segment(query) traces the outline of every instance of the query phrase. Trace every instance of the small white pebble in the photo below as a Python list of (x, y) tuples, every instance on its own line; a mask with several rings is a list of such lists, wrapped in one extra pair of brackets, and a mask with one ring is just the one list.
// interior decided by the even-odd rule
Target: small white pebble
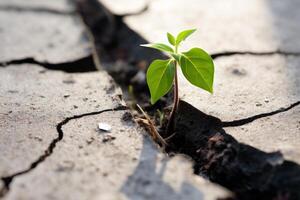
[(109, 124), (105, 123), (99, 123), (98, 126), (99, 130), (103, 131), (110, 132), (112, 128)]

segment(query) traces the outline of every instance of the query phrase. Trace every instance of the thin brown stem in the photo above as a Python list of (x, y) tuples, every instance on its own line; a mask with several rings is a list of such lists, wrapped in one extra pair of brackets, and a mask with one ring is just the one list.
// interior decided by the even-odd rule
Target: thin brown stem
[(177, 63), (175, 60), (175, 67), (174, 84), (174, 104), (170, 115), (169, 120), (167, 127), (167, 135), (169, 135), (173, 134), (175, 126), (175, 122), (174, 121), (176, 112), (177, 112), (178, 103), (179, 103), (178, 86), (178, 82), (177, 67)]

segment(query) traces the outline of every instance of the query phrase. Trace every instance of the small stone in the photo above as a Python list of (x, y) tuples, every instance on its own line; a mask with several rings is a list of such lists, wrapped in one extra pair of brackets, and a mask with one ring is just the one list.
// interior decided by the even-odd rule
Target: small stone
[(267, 98), (265, 98), (264, 102), (267, 103), (269, 103), (269, 99)]
[(109, 124), (105, 123), (99, 123), (98, 126), (99, 130), (103, 131), (110, 132), (112, 128), (111, 127)]
[(258, 107), (263, 105), (260, 103), (256, 103), (257, 108)]
[(104, 143), (109, 142), (116, 139), (116, 137), (109, 135), (105, 135), (102, 141)]

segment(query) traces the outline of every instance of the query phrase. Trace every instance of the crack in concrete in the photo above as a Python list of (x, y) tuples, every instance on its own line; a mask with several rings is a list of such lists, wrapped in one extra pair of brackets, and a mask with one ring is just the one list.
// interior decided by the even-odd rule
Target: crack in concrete
[(291, 52), (285, 51), (278, 50), (274, 51), (259, 52), (251, 51), (227, 51), (216, 53), (211, 54), (211, 56), (214, 60), (215, 59), (222, 57), (226, 57), (238, 55), (244, 55), (261, 56), (269, 56), (279, 54), (277, 55), (290, 56), (300, 56), (300, 52)]
[(122, 105), (115, 108), (110, 109), (106, 109), (99, 111), (91, 112), (78, 115), (75, 115), (71, 117), (68, 117), (63, 120), (56, 125), (56, 130), (58, 134), (56, 138), (52, 140), (48, 147), (43, 154), (26, 169), (19, 172), (17, 172), (8, 176), (2, 177), (0, 178), (3, 182), (3, 188), (0, 188), (0, 198), (4, 197), (9, 191), (11, 182), (12, 182), (15, 177), (25, 174), (31, 171), (37, 167), (40, 164), (48, 157), (52, 154), (58, 142), (62, 140), (64, 135), (62, 128), (65, 125), (72, 120), (82, 118), (88, 116), (97, 115), (105, 112), (118, 111), (126, 110), (129, 109), (125, 106), (123, 106)]
[(48, 8), (38, 7), (26, 7), (14, 5), (3, 5), (5, 6), (0, 6), (0, 11), (9, 12), (28, 12), (45, 13), (59, 15), (75, 15), (77, 14), (75, 10), (65, 11)]
[(88, 72), (97, 71), (97, 70), (94, 63), (92, 55), (88, 55), (86, 56), (78, 59), (65, 62), (57, 63), (52, 63), (39, 61), (32, 57), (30, 57), (18, 59), (7, 61), (0, 62), (0, 67), (6, 67), (10, 65), (11, 65), (34, 64), (39, 65), (47, 69), (52, 70), (58, 70), (63, 71), (69, 73)]
[(287, 107), (283, 107), (271, 112), (263, 113), (249, 117), (242, 119), (235, 120), (231, 121), (222, 121), (222, 127), (231, 127), (242, 126), (244, 125), (252, 122), (259, 119), (270, 116), (284, 112), (288, 111), (297, 106), (300, 105), (300, 101), (298, 101), (294, 103)]

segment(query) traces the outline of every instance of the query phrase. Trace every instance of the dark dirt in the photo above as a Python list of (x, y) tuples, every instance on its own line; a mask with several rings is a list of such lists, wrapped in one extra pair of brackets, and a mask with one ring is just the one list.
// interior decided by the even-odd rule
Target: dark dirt
[[(285, 160), (280, 152), (267, 153), (245, 144), (240, 143), (224, 131), (223, 127), (248, 123), (259, 118), (287, 111), (300, 103), (299, 101), (287, 108), (231, 122), (223, 122), (219, 119), (205, 114), (186, 103), (181, 100), (175, 121), (176, 125), (175, 132), (177, 133), (167, 141), (169, 145), (166, 150), (169, 154), (180, 153), (190, 156), (194, 161), (194, 167), (195, 173), (221, 185), (231, 190), (236, 195), (236, 199), (245, 200), (254, 200), (267, 199), (280, 200), (287, 199), (291, 200), (296, 199), (300, 199), (300, 167), (298, 164)], [(148, 101), (149, 97), (148, 89), (146, 84), (145, 73), (149, 64), (153, 59), (166, 57), (164, 54), (151, 50), (142, 48), (138, 45), (149, 42), (129, 28), (123, 21), (123, 16), (115, 15), (96, 0), (80, 0), (77, 7), (87, 27), (91, 33), (97, 55), (100, 59), (101, 66), (106, 70), (123, 89), (128, 104), (139, 103), (152, 117), (158, 108), (162, 110), (172, 103), (172, 93), (155, 105), (151, 106)], [(212, 57), (216, 59), (220, 57), (240, 55), (267, 56), (277, 54), (298, 56), (298, 53), (288, 52), (275, 51), (271, 52), (224, 52), (213, 54)], [(163, 129), (160, 130), (162, 136), (167, 137)], [(133, 89), (128, 89), (130, 85)]]
[(176, 135), (169, 140), (169, 146), (166, 152), (181, 153), (189, 156), (193, 159), (195, 163), (194, 167), (195, 173), (205, 177), (214, 182), (226, 187), (235, 193), (237, 199), (245, 200), (276, 199), (282, 199), (287, 196), (289, 200), (300, 199), (300, 166), (293, 162), (284, 159), (280, 152), (267, 153), (255, 148), (237, 141), (231, 135), (227, 134), (223, 128), (223, 124), (221, 120), (215, 117), (207, 115), (182, 100), (180, 103), (175, 121), (176, 125), (175, 129)]
[(94, 64), (93, 60), (92, 55), (88, 55), (88, 56), (80, 58), (76, 60), (60, 63), (56, 63), (42, 62), (35, 59), (31, 57), (14, 60), (13, 60), (6, 62), (0, 63), (0, 67), (5, 67), (11, 65), (31, 64), (34, 64), (42, 66), (47, 69), (52, 70), (59, 70), (70, 73), (79, 73), (95, 71), (97, 70)]
[[(129, 104), (139, 103), (146, 111), (152, 111), (157, 109), (161, 109), (167, 105), (167, 98), (164, 99), (158, 102), (154, 107), (149, 104), (149, 93), (145, 77), (146, 71), (148, 66), (154, 59), (167, 57), (165, 55), (157, 51), (146, 48), (140, 47), (140, 44), (150, 43), (127, 26), (123, 21), (123, 17), (130, 15), (129, 13), (123, 16), (113, 14), (98, 1), (96, 0), (78, 0), (77, 9), (92, 36), (92, 39), (94, 43), (96, 53), (99, 58), (101, 66), (107, 71), (122, 88), (125, 95), (125, 98)], [(132, 88), (130, 92), (129, 87)]]

